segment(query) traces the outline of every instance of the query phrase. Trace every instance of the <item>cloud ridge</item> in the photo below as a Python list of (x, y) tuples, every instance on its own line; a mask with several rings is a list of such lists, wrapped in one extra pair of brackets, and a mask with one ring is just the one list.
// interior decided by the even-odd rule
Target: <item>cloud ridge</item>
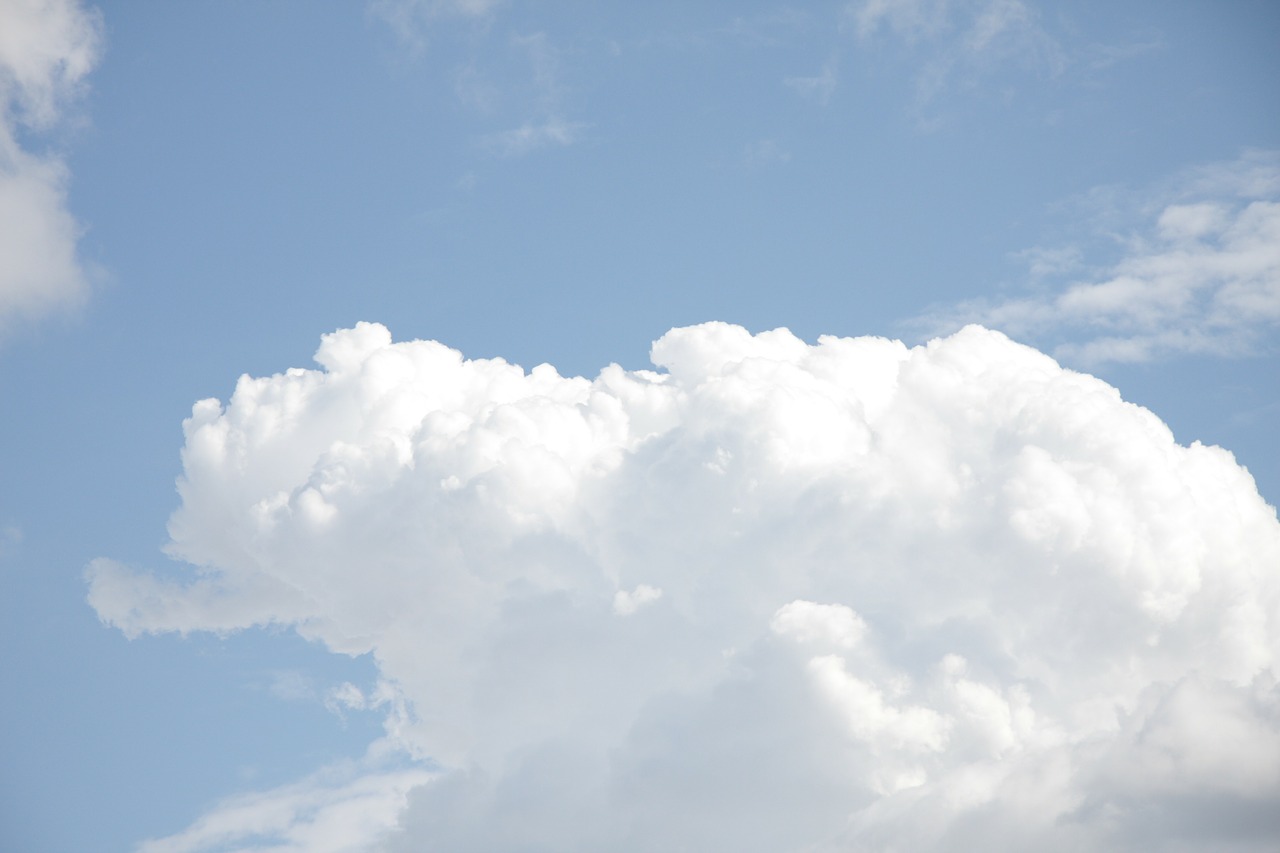
[(652, 346), (653, 371), (608, 366), (592, 379), (474, 359), (433, 341), (394, 342), (384, 326), (367, 323), (323, 337), (314, 368), (240, 380), (229, 401), (201, 400), (184, 426), (182, 504), (170, 520), (171, 555), (190, 564), (159, 576), (96, 560), (88, 598), (103, 620), (130, 634), (284, 624), (342, 654), (372, 654), (390, 700), (387, 741), (443, 772), (413, 789), (383, 849), (519, 850), (868, 850), (997, 847), (1149, 849), (1195, 831), (1189, 849), (1265, 849), (1280, 799), (1280, 693), (1274, 675), (1280, 644), (1280, 525), (1245, 471), (1221, 448), (1177, 445), (1161, 421), (1098, 380), (976, 325), (914, 349), (887, 339), (823, 337), (810, 345), (783, 329), (757, 334), (721, 322), (670, 331)]

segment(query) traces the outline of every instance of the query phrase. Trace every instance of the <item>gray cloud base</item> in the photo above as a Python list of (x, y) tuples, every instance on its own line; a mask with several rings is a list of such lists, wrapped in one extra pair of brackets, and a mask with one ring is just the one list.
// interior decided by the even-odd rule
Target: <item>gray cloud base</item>
[(373, 654), (391, 745), (445, 770), (409, 793), (407, 807), (378, 836), (386, 849), (517, 850), (1265, 849), (1280, 833), (1280, 697), (1274, 676), (1280, 641), (1280, 525), (1248, 475), (1222, 448), (1178, 445), (1161, 421), (1102, 382), (978, 326), (914, 349), (882, 338), (799, 340), (783, 329), (760, 334), (716, 322), (669, 332), (652, 347), (658, 372), (606, 368), (593, 380), (463, 356), (437, 342), (395, 342), (374, 323), (324, 336), (314, 369), (240, 380), (230, 402), (200, 401), (185, 424), (181, 505), (170, 521), (171, 554), (191, 564), (173, 576), (140, 573), (105, 559), (90, 565), (90, 600), (102, 619), (126, 632), (225, 631), (282, 623), (342, 654)]

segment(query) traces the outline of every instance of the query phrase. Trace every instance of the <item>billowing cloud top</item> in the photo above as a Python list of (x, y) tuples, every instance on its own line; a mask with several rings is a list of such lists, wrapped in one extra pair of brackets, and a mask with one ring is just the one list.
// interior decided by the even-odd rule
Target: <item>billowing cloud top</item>
[(445, 770), (415, 789), (382, 844), (393, 850), (634, 850), (1145, 849), (1173, 838), (1207, 849), (1264, 847), (1280, 830), (1280, 692), (1273, 677), (1280, 648), (1280, 525), (1245, 471), (1221, 448), (1178, 445), (1162, 422), (1100, 381), (978, 326), (916, 348), (880, 338), (799, 340), (784, 329), (755, 335), (720, 322), (670, 331), (652, 346), (657, 372), (608, 366), (593, 380), (462, 356), (438, 342), (393, 342), (385, 327), (366, 323), (324, 337), (314, 369), (240, 380), (228, 405), (202, 400), (185, 423), (181, 506), (170, 521), (171, 553), (195, 566), (186, 577), (155, 577), (100, 559), (90, 567), (90, 601), (103, 619), (129, 634), (285, 624), (343, 654), (373, 654), (391, 743)]

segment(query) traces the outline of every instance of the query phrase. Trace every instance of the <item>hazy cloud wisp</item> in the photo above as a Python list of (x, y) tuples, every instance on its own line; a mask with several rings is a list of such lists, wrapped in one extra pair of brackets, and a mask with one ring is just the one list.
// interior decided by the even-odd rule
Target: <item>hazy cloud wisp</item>
[(864, 42), (884, 35), (896, 38), (921, 58), (915, 81), (917, 109), (931, 104), (957, 80), (970, 81), (985, 74), (993, 68), (1009, 62), (1053, 76), (1066, 68), (1066, 57), (1060, 43), (1044, 29), (1034, 8), (1019, 0), (964, 0), (955, 3), (944, 0), (859, 0), (846, 6), (845, 15), (858, 39)]

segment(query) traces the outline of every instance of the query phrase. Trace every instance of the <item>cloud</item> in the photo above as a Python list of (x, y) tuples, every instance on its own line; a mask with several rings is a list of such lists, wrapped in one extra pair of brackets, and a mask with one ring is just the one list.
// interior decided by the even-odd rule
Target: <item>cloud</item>
[(662, 590), (642, 584), (631, 591), (621, 590), (615, 593), (613, 604), (614, 612), (620, 615), (627, 616), (633, 614), (639, 609), (660, 599), (662, 595)]
[[(521, 109), (528, 117), (517, 127), (487, 134), (481, 138), (481, 146), (499, 157), (520, 157), (542, 148), (567, 146), (576, 143), (588, 126), (585, 122), (565, 120), (561, 104), (565, 89), (560, 81), (560, 53), (543, 32), (513, 36), (508, 46), (522, 57), (522, 65), (527, 65), (527, 73), (521, 73), (521, 94), (514, 99), (522, 105)], [(476, 110), (492, 113), (499, 99), (499, 89), (487, 81), (473, 65), (459, 71), (455, 79), (455, 90), (461, 100)]]
[(563, 103), (568, 90), (562, 81), (561, 53), (545, 32), (535, 32), (496, 39), (488, 30), (504, 0), (375, 0), (369, 4), (370, 13), (389, 24), (414, 57), (425, 51), (427, 30), (441, 21), (463, 21), (482, 32), (464, 42), (467, 59), (451, 69), (452, 93), (465, 108), (502, 129), (477, 134), (478, 147), (496, 156), (507, 158), (524, 156), (540, 149), (569, 146), (577, 142), (590, 123), (567, 119)]
[(0, 525), (0, 561), (18, 551), (24, 540), (24, 532), (20, 525), (11, 522)]
[[(576, 143), (589, 123), (567, 119), (561, 105), (566, 91), (561, 81), (560, 53), (544, 32), (513, 35), (505, 40), (506, 50), (519, 58), (514, 64), (504, 60), (501, 50), (493, 50), (493, 38), (471, 39), (469, 59), (452, 70), (453, 94), (463, 106), (493, 121), (517, 125), (478, 135), (479, 147), (499, 157), (521, 157), (543, 148), (563, 147)], [(462, 21), (487, 30), (504, 0), (374, 0), (368, 5), (372, 15), (385, 21), (415, 56), (425, 51), (427, 31), (441, 21)]]
[(838, 84), (838, 63), (834, 57), (825, 62), (819, 75), (811, 77), (791, 77), (785, 78), (784, 83), (802, 97), (824, 106), (829, 102)]
[(485, 114), (493, 113), (501, 99), (501, 92), (498, 86), (486, 77), (475, 65), (471, 64), (456, 69), (453, 76), (454, 92), (459, 101), (472, 110)]
[(866, 42), (886, 34), (903, 43), (920, 61), (916, 75), (916, 109), (930, 106), (942, 93), (958, 85), (969, 87), (993, 69), (1010, 65), (1049, 76), (1060, 74), (1066, 67), (1066, 56), (1060, 44), (1040, 23), (1037, 13), (1022, 0), (859, 0), (846, 6), (845, 15), (860, 41)]
[(505, 0), (370, 0), (367, 7), (371, 15), (387, 23), (403, 44), (416, 54), (420, 54), (427, 47), (427, 33), (432, 25), (441, 20), (470, 20), (486, 24)]
[(912, 41), (927, 36), (936, 35), (948, 25), (948, 3), (944, 0), (863, 0), (849, 4), (847, 11), (854, 21), (857, 34), (860, 38), (868, 38), (883, 28), (902, 38)]
[(976, 321), (1040, 342), (1053, 342), (1057, 356), (1085, 366), (1118, 361), (1144, 361), (1186, 353), (1204, 353), (1222, 356), (1251, 355), (1274, 345), (1274, 335), (1280, 327), (1280, 152), (1253, 151), (1235, 161), (1192, 170), (1153, 192), (1153, 197), (1129, 204), (1138, 211), (1122, 213), (1106, 192), (1103, 209), (1090, 213), (1112, 230), (1125, 227), (1116, 220), (1139, 219), (1139, 224), (1114, 235), (1124, 254), (1119, 260), (1095, 269), (1083, 269), (1083, 252), (1076, 246), (1029, 252), (1026, 256), (1038, 292), (1001, 301), (971, 301), (932, 313), (920, 322), (936, 331)]
[(561, 104), (564, 90), (560, 80), (560, 53), (543, 32), (512, 37), (511, 45), (527, 56), (531, 89), (527, 98), (533, 111), (538, 117), (526, 121), (516, 128), (487, 136), (484, 140), (486, 147), (502, 156), (521, 156), (535, 150), (550, 146), (567, 146), (577, 141), (586, 126), (584, 122), (569, 121), (563, 118)]
[(1089, 47), (1082, 58), (1085, 66), (1089, 70), (1095, 72), (1103, 71), (1117, 65), (1131, 60), (1167, 49), (1169, 46), (1163, 38), (1157, 35), (1146, 40), (1117, 44), (1096, 44)]
[(392, 691), (384, 685), (380, 685), (367, 693), (350, 682), (344, 682), (326, 689), (308, 674), (295, 670), (279, 670), (272, 672), (264, 688), (275, 698), (292, 702), (306, 702), (320, 704), (345, 722), (347, 711), (362, 711), (380, 708), (394, 702), (395, 698)]
[(76, 245), (81, 229), (67, 207), (68, 170), (57, 154), (31, 152), (25, 142), (55, 128), (68, 102), (79, 93), (100, 52), (100, 18), (73, 0), (13, 0), (0, 7), (0, 293), (0, 329), (16, 321), (29, 321), (82, 303), (88, 294), (90, 278), (78, 256)]
[(764, 47), (771, 47), (786, 43), (809, 27), (811, 20), (809, 13), (790, 7), (783, 7), (747, 16), (736, 15), (722, 31), (743, 46), (755, 48)]
[(752, 169), (789, 163), (792, 155), (787, 151), (776, 141), (772, 139), (762, 139), (746, 145), (741, 156), (741, 162), (744, 167)]
[(568, 146), (578, 140), (586, 125), (580, 122), (569, 122), (553, 117), (537, 122), (528, 122), (516, 128), (488, 135), (483, 138), (483, 146), (501, 157), (518, 157), (543, 148)]
[[(653, 371), (608, 366), (592, 379), (464, 356), (435, 341), (394, 342), (384, 326), (365, 323), (324, 336), (313, 368), (239, 381), (229, 401), (200, 401), (185, 422), (181, 505), (169, 522), (173, 568), (153, 574), (98, 560), (90, 570), (89, 600), (103, 620), (130, 635), (284, 625), (340, 654), (370, 654), (380, 673), (374, 699), (353, 688), (332, 694), (335, 705), (386, 709), (384, 750), (399, 751), (432, 774), (386, 781), (377, 768), (350, 772), (315, 795), (316, 784), (225, 803), (161, 850), (209, 850), (264, 830), (282, 850), (338, 811), (366, 784), (378, 793), (377, 821), (336, 832), (357, 850), (723, 850), (1268, 849), (1280, 814), (1280, 572), (1280, 522), (1226, 450), (1177, 444), (1163, 422), (1104, 383), (979, 326), (912, 348), (884, 338), (822, 338), (810, 345), (782, 329), (755, 335), (721, 322), (670, 331), (652, 346)], [(1216, 219), (1191, 212), (1166, 224), (1185, 231)]]
[(369, 849), (370, 844), (396, 827), (396, 819), (404, 807), (408, 792), (432, 779), (432, 773), (421, 768), (382, 769), (374, 759), (365, 762), (335, 765), (301, 781), (275, 789), (241, 795), (221, 803), (185, 831), (171, 836), (142, 842), (137, 853), (196, 853), (213, 850), (233, 850), (278, 853), (355, 853)]

